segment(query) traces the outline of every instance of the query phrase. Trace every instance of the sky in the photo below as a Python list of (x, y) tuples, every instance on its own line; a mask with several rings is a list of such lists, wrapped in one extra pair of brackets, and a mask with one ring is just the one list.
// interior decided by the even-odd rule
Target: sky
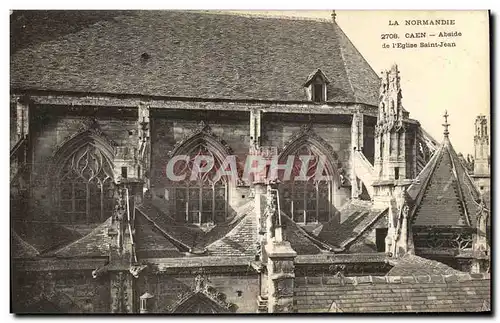
[[(424, 129), (440, 142), (443, 138), (444, 111), (448, 110), (450, 127), (450, 139), (456, 151), (465, 154), (473, 154), (474, 120), (480, 113), (489, 117), (490, 106), (489, 65), (489, 46), (488, 15), (486, 11), (352, 11), (336, 10), (336, 21), (362, 55), (379, 75), (382, 70), (390, 68), (392, 64), (397, 63), (400, 71), (402, 94), (402, 103), (405, 109), (410, 112), (410, 117), (419, 121)], [(382, 43), (402, 42), (420, 43), (422, 41), (440, 41), (455, 42), (456, 47), (403, 49), (393, 48), (382, 48)], [(331, 19), (331, 11), (245, 11), (249, 14), (291, 16)], [(447, 26), (404, 26), (405, 19), (438, 19), (455, 20), (455, 25)], [(442, 32), (453, 33), (460, 32), (461, 36), (444, 38), (432, 37), (425, 39), (405, 39), (405, 33), (419, 33), (423, 32), (435, 34)], [(381, 34), (398, 34), (399, 40), (381, 40)], [(389, 20), (399, 22), (399, 26), (389, 26)]]

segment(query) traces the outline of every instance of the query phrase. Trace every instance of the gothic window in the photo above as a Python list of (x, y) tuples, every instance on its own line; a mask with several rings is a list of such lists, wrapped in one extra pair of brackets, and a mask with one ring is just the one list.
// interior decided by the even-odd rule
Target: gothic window
[(59, 221), (72, 224), (83, 224), (98, 223), (103, 221), (112, 215), (113, 205), (113, 175), (111, 163), (105, 155), (96, 147), (89, 143), (82, 146), (74, 152), (66, 161), (59, 173), (57, 180), (57, 196), (59, 211)]
[(196, 313), (205, 314), (230, 313), (228, 309), (222, 307), (206, 296), (202, 293), (196, 293), (191, 297), (186, 300), (175, 308), (173, 312), (176, 313), (185, 313), (192, 314)]
[[(176, 167), (176, 174), (186, 174), (184, 181), (178, 182), (175, 188), (175, 209), (177, 220), (200, 225), (207, 223), (220, 223), (226, 221), (227, 207), (227, 182), (224, 177), (217, 178), (217, 171), (221, 165), (221, 161), (203, 145), (199, 145), (193, 149), (188, 162), (177, 162), (181, 166)], [(205, 170), (205, 166), (210, 168), (205, 171), (201, 172), (196, 170), (195, 160), (197, 156), (203, 156), (214, 161), (211, 166), (203, 158), (200, 164), (200, 168)], [(193, 173), (197, 175), (192, 178)]]
[[(297, 150), (296, 156), (296, 162), (292, 173), (292, 177), (290, 181), (284, 181), (282, 188), (282, 197), (285, 212), (290, 215), (295, 222), (300, 223), (311, 223), (326, 222), (330, 220), (333, 209), (332, 202), (332, 181), (324, 179), (320, 180), (316, 178), (316, 173), (319, 161), (319, 155), (314, 153), (311, 149), (309, 145), (304, 145)], [(301, 171), (302, 163), (297, 156), (313, 156), (309, 161), (306, 173), (305, 180), (299, 180), (297, 176), (299, 176)], [(326, 171), (325, 167), (320, 175), (325, 175)]]

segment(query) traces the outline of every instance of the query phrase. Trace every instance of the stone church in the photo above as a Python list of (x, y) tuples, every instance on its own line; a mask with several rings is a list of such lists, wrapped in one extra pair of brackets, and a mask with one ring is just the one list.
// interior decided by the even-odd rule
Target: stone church
[[(334, 13), (331, 20), (251, 16), (231, 13), (184, 11), (14, 11), (11, 16), (10, 89), (11, 98), (10, 207), (12, 313), (225, 313), (490, 311), (489, 199), (482, 192), (489, 180), (487, 127), (479, 120), (476, 128), (477, 172), (470, 174), (466, 161), (456, 153), (449, 137), (447, 112), (443, 119), (443, 138), (432, 138), (402, 105), (401, 74), (396, 65), (381, 74), (375, 73), (336, 22)], [(249, 159), (263, 161), (266, 167), (245, 177)], [(217, 170), (231, 169), (239, 177), (217, 176)], [(169, 175), (172, 169), (192, 174), (181, 179)], [(310, 175), (318, 170), (319, 160), (323, 166), (319, 177)], [(290, 168), (291, 180), (282, 178)], [(307, 166), (297, 172), (298, 161)], [(213, 163), (195, 164), (202, 158)]]

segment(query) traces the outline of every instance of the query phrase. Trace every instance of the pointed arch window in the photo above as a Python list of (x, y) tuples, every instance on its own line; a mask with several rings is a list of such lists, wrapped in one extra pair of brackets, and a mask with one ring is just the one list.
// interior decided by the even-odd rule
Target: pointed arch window
[[(178, 183), (175, 188), (175, 205), (176, 219), (182, 221), (194, 224), (219, 223), (226, 221), (228, 192), (227, 179), (223, 176), (218, 179), (217, 171), (221, 166), (221, 160), (204, 145), (200, 144), (191, 150), (190, 157), (187, 162), (179, 162), (180, 167), (175, 172), (179, 174), (186, 174), (185, 180)], [(201, 158), (200, 168), (211, 167), (205, 171), (198, 173), (195, 169), (197, 166), (195, 160)], [(212, 165), (207, 164), (206, 158), (214, 161)], [(198, 176), (192, 177), (193, 171)]]
[(193, 314), (197, 313), (202, 314), (209, 314), (228, 313), (232, 313), (231, 308), (227, 308), (220, 305), (208, 297), (202, 292), (199, 292), (194, 294), (183, 302), (173, 309), (173, 313), (184, 313)]
[[(282, 195), (284, 203), (284, 209), (292, 218), (295, 222), (304, 224), (309, 223), (328, 222), (331, 218), (334, 210), (333, 203), (333, 177), (328, 172), (327, 168), (318, 167), (320, 160), (320, 154), (313, 150), (310, 145), (306, 143), (301, 146), (296, 150), (294, 168), (292, 174), (292, 178), (288, 181), (284, 181), (282, 188)], [(304, 180), (298, 179), (302, 166), (302, 162), (297, 156), (310, 156)], [(330, 179), (321, 179), (316, 176), (316, 172), (324, 171), (322, 175)]]
[(73, 152), (63, 165), (58, 174), (57, 179), (57, 203), (59, 211), (59, 221), (71, 224), (83, 224), (100, 223), (112, 215), (113, 205), (113, 174), (111, 162), (108, 158), (100, 149), (89, 142), (83, 145)]

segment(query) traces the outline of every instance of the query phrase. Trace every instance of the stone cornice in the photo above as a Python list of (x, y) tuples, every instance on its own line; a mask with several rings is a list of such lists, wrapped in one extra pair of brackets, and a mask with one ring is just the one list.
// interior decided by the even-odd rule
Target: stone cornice
[(49, 271), (72, 270), (95, 270), (96, 268), (104, 266), (108, 260), (107, 256), (106, 258), (96, 259), (50, 259), (14, 259), (12, 262), (13, 270), (26, 271)]
[[(197, 99), (177, 98), (155, 97), (108, 94), (100, 94), (90, 95), (82, 93), (56, 93), (35, 91), (30, 96), (31, 102), (36, 105), (48, 105), (76, 107), (83, 106), (130, 108), (137, 108), (140, 103), (145, 103), (152, 109), (208, 110), (231, 111), (240, 111), (249, 112), (253, 109), (260, 109), (264, 112), (289, 113), (320, 114), (343, 115), (350, 115), (361, 109), (364, 115), (375, 117), (377, 116), (377, 108), (372, 106), (356, 103), (327, 102), (323, 104), (317, 104), (309, 102), (295, 101), (263, 101), (255, 100)], [(11, 101), (16, 102), (19, 97), (26, 94), (21, 92), (17, 93), (14, 91), (11, 95)]]

